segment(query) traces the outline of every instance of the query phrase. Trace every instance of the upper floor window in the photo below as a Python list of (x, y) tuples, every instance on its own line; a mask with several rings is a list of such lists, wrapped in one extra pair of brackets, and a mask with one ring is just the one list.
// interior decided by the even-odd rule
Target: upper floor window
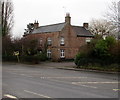
[(47, 44), (50, 45), (52, 45), (52, 39), (50, 38), (47, 39)]
[(87, 37), (86, 39), (86, 43), (90, 43), (91, 39), (92, 38)]
[(64, 37), (61, 37), (60, 40), (60, 45), (65, 45), (65, 42)]
[(42, 43), (43, 41), (41, 37), (39, 40), (39, 45), (42, 46)]

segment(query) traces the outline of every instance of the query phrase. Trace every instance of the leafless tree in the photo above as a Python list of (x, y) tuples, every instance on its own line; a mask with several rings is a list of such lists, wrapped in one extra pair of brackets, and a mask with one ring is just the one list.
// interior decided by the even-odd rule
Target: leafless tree
[(95, 34), (99, 34), (103, 36), (103, 37), (106, 36), (111, 35), (115, 36), (117, 31), (116, 28), (113, 23), (110, 22), (104, 19), (94, 19), (90, 21), (90, 27), (89, 27), (91, 32), (95, 35)]
[(120, 32), (120, 1), (118, 2), (112, 2), (110, 6), (109, 4), (109, 9), (105, 14), (105, 18), (109, 21), (113, 23), (116, 28), (117, 32), (116, 34), (117, 38), (119, 38)]
[(111, 22), (115, 24), (117, 27), (119, 25), (120, 26), (119, 13), (119, 9), (118, 9), (120, 5), (120, 3), (116, 2), (111, 2), (113, 3), (109, 6), (109, 10), (105, 13), (105, 17)]
[(13, 9), (13, 4), (11, 0), (2, 0), (0, 4), (2, 5), (0, 5), (2, 9), (1, 13), (1, 17), (2, 31), (2, 35), (3, 37), (7, 35), (10, 35), (12, 28), (14, 24), (13, 16), (14, 18)]

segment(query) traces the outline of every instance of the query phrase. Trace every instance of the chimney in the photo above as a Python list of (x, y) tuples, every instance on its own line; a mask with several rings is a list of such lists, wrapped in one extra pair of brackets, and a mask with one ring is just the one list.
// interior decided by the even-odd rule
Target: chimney
[(83, 27), (86, 29), (88, 29), (89, 25), (88, 23), (83, 23)]
[(71, 25), (71, 20), (70, 13), (66, 13), (65, 22), (66, 23), (70, 25)]
[(34, 27), (35, 29), (39, 27), (39, 25), (38, 21), (35, 20), (34, 25)]

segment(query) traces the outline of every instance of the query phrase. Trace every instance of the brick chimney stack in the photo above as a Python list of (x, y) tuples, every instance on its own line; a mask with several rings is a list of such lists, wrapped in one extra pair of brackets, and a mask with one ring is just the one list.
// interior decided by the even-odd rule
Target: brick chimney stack
[(83, 23), (83, 27), (86, 29), (88, 29), (89, 25), (88, 23)]
[(70, 13), (66, 13), (65, 22), (66, 23), (70, 25), (71, 25), (71, 20)]
[(34, 27), (35, 29), (39, 27), (39, 25), (38, 21), (35, 20), (34, 25)]

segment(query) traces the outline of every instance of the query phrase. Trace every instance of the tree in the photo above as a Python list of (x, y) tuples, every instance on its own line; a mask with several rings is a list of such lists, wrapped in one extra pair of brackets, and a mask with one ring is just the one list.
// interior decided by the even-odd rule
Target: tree
[(120, 1), (118, 2), (112, 2), (112, 3), (109, 7), (109, 9), (105, 14), (106, 19), (111, 22), (113, 23), (116, 28), (116, 29), (118, 32), (117, 31), (118, 34), (116, 35), (120, 35)]
[(13, 14), (14, 16), (13, 11), (13, 5), (12, 1), (8, 0), (5, 1), (5, 0), (1, 1), (0, 0), (1, 4), (0, 2), (1, 5), (0, 5), (2, 9), (1, 13), (1, 17), (2, 31), (2, 35), (3, 37), (7, 35), (10, 35), (14, 22), (13, 17), (14, 17)]
[(22, 42), (22, 51), (23, 55), (33, 55), (37, 53), (37, 49), (38, 43), (37, 39), (35, 39), (31, 37), (32, 38), (25, 38), (21, 40)]
[(2, 46), (3, 44), (2, 49), (2, 56), (9, 56), (13, 54), (13, 44), (9, 36), (4, 36), (6, 37), (2, 38)]
[(34, 29), (34, 24), (33, 23), (29, 23), (27, 26), (27, 29), (25, 29), (24, 35), (31, 33)]
[(108, 13), (107, 11), (106, 14), (106, 18), (111, 22), (113, 22), (117, 27), (119, 25), (120, 26), (119, 14), (117, 13), (119, 13), (119, 9), (120, 3), (116, 2), (112, 2), (112, 3), (109, 7)]
[(95, 35), (100, 34), (98, 35), (102, 35), (102, 37), (111, 35), (115, 35), (116, 33), (116, 27), (110, 22), (104, 19), (94, 19), (90, 21), (90, 31)]

